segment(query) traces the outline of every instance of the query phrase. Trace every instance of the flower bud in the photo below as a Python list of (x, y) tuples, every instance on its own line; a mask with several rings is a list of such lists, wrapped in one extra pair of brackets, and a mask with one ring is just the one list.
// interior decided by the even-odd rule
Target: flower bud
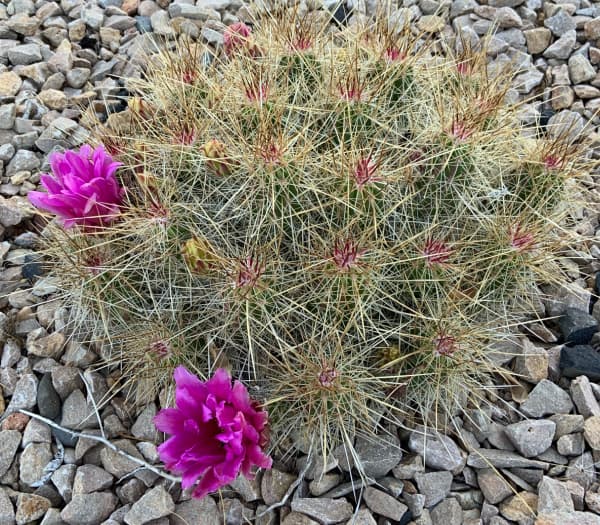
[(182, 253), (187, 265), (191, 272), (199, 274), (207, 274), (218, 265), (219, 260), (209, 242), (198, 237), (193, 237), (184, 243)]
[(204, 154), (207, 158), (206, 165), (216, 174), (222, 176), (228, 175), (231, 171), (230, 166), (225, 160), (225, 145), (216, 139), (212, 139), (205, 144), (202, 148)]

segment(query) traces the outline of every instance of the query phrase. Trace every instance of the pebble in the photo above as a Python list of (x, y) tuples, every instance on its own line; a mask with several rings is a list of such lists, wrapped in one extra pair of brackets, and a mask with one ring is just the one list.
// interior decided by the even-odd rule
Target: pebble
[(380, 490), (371, 487), (367, 487), (363, 494), (364, 501), (372, 512), (396, 521), (401, 521), (403, 516), (407, 512), (408, 507), (391, 496)]
[(586, 420), (584, 424), (583, 435), (586, 441), (591, 448), (595, 451), (600, 451), (600, 416), (591, 416)]
[(264, 471), (261, 483), (261, 492), (263, 500), (267, 505), (272, 505), (280, 501), (284, 496), (290, 486), (296, 479), (296, 475), (283, 472), (275, 468)]
[(576, 30), (570, 30), (561, 36), (543, 52), (543, 56), (548, 59), (552, 58), (557, 59), (567, 59), (573, 50), (576, 42)]
[(313, 518), (324, 525), (332, 525), (350, 519), (353, 513), (353, 506), (344, 499), (318, 498), (298, 498), (292, 500), (291, 505), (292, 511), (304, 514), (311, 518)]
[(22, 525), (33, 522), (43, 517), (52, 504), (47, 498), (32, 494), (19, 493), (16, 505), (17, 509), (15, 517), (17, 525)]
[(61, 519), (69, 525), (97, 525), (109, 517), (111, 513), (115, 510), (118, 501), (115, 495), (109, 492), (96, 492), (94, 493), (73, 495), (72, 499), (62, 510), (60, 514)]
[(464, 525), (463, 517), (463, 510), (458, 502), (455, 498), (447, 498), (430, 511), (432, 525)]
[(584, 452), (582, 455), (570, 460), (565, 473), (565, 477), (576, 482), (586, 490), (588, 490), (596, 478), (594, 462), (591, 452)]
[(544, 20), (544, 26), (551, 30), (556, 37), (560, 37), (566, 33), (570, 31), (574, 31), (576, 28), (576, 24), (572, 16), (566, 13), (563, 9), (559, 9), (554, 15)]
[(441, 471), (439, 472), (419, 473), (415, 475), (415, 481), (419, 489), (419, 493), (425, 496), (424, 506), (429, 508), (435, 505), (444, 499), (449, 494), (453, 478), (452, 473), (447, 471)]
[(520, 376), (525, 381), (536, 384), (548, 377), (548, 355), (545, 349), (534, 344), (526, 338), (521, 338), (521, 354), (516, 357), (514, 361), (514, 372)]
[(556, 444), (558, 453), (564, 456), (574, 456), (582, 454), (584, 450), (584, 435), (581, 433), (574, 434), (568, 434), (563, 436), (558, 439)]
[(537, 468), (544, 469), (548, 468), (548, 463), (526, 458), (513, 452), (504, 450), (484, 449), (479, 449), (470, 453), (467, 459), (467, 465), (476, 468), (489, 468), (490, 465), (499, 468)]
[(422, 456), (426, 466), (436, 469), (451, 470), (457, 469), (464, 464), (464, 457), (456, 443), (449, 437), (420, 428), (411, 432), (409, 437), (408, 446), (411, 451)]
[(600, 354), (590, 346), (586, 345), (580, 345), (571, 347), (565, 347), (561, 350), (560, 361), (559, 365), (563, 376), (568, 378), (572, 378), (584, 375), (593, 381), (600, 381)]
[(73, 485), (76, 473), (77, 466), (73, 464), (64, 464), (57, 469), (51, 476), (51, 480), (54, 485), (65, 502), (67, 503), (71, 501), (73, 493)]
[(21, 482), (29, 486), (38, 481), (44, 476), (44, 469), (53, 458), (51, 448), (49, 443), (31, 443), (25, 447), (21, 455), (19, 465), (19, 477)]
[(576, 308), (567, 308), (559, 321), (559, 326), (564, 340), (566, 344), (571, 346), (576, 345), (584, 345), (589, 343), (592, 337), (598, 330), (598, 321), (591, 315), (587, 312)]
[(128, 513), (125, 515), (124, 520), (127, 525), (143, 525), (153, 520), (168, 516), (175, 510), (175, 506), (172, 497), (161, 485), (150, 490), (140, 499), (134, 503)]
[(51, 373), (47, 373), (43, 375), (38, 387), (37, 398), (37, 405), (39, 413), (44, 417), (54, 420), (60, 415), (61, 407), (61, 401), (59, 396), (53, 386)]
[(113, 476), (98, 466), (90, 464), (85, 464), (77, 468), (73, 483), (73, 494), (84, 494), (101, 491), (110, 488), (113, 483)]
[(88, 403), (83, 393), (79, 390), (74, 390), (63, 403), (62, 411), (61, 426), (71, 429), (82, 429), (97, 428), (98, 422), (92, 407)]
[(583, 375), (574, 379), (571, 383), (570, 390), (571, 396), (578, 412), (586, 418), (592, 416), (600, 416), (600, 405), (593, 392), (588, 377)]
[(210, 496), (205, 496), (202, 500), (192, 499), (176, 504), (175, 509), (172, 516), (170, 516), (171, 525), (188, 525), (193, 523), (195, 525), (213, 525), (219, 522), (219, 512), (216, 504)]
[[(118, 479), (119, 479), (128, 474), (139, 467), (139, 465), (131, 460), (104, 446), (101, 451), (100, 456), (103, 468)], [(116, 447), (126, 452), (130, 455), (139, 459), (143, 459), (138, 451), (132, 443), (127, 440), (121, 439), (112, 442)]]
[(562, 512), (549, 515), (545, 514), (539, 515), (534, 525), (600, 525), (600, 517), (587, 512), (579, 512), (575, 511), (573, 512)]
[(401, 444), (397, 437), (393, 436), (378, 436), (374, 439), (365, 439), (361, 437), (357, 438), (355, 446), (356, 453), (360, 459), (360, 465), (364, 474), (369, 477), (376, 479), (384, 476), (397, 466), (402, 458)]
[(540, 514), (547, 513), (552, 513), (564, 511), (575, 511), (572, 498), (566, 484), (546, 476), (544, 476), (538, 487), (538, 502), (537, 509)]
[(15, 511), (12, 503), (7, 493), (6, 489), (0, 487), (0, 523), (8, 525), (14, 525), (15, 521)]
[(493, 469), (482, 469), (477, 472), (477, 482), (487, 502), (493, 505), (496, 505), (514, 493), (511, 487), (502, 476), (498, 475)]
[(7, 414), (23, 409), (30, 409), (34, 407), (36, 403), (38, 383), (37, 377), (33, 374), (27, 373), (22, 376), (17, 382), (10, 402), (6, 410)]
[(532, 420), (519, 422), (506, 426), (505, 431), (507, 436), (520, 453), (524, 456), (529, 458), (537, 456), (545, 451), (551, 446), (554, 436), (556, 427), (555, 423), (549, 420)]
[(539, 418), (549, 414), (568, 414), (574, 407), (573, 403), (568, 393), (551, 381), (543, 378), (534, 388), (529, 394), (526, 400), (520, 407), (521, 411), (527, 416), (535, 418)]
[(536, 494), (529, 492), (520, 492), (499, 505), (499, 509), (501, 514), (506, 518), (513, 521), (521, 523), (522, 522), (526, 523), (534, 517), (537, 507), (538, 497)]

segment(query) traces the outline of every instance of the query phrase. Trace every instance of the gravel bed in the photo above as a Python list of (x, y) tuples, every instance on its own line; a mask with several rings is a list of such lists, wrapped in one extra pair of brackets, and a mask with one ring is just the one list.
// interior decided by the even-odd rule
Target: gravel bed
[[(588, 205), (575, 212), (580, 220), (577, 229), (591, 240), (565, 256), (573, 286), (568, 289), (548, 289), (535, 314), (555, 320), (529, 323), (508, 345), (515, 357), (506, 364), (522, 376), (517, 387), (500, 392), (505, 401), (458, 414), (458, 433), (423, 435), (422, 429), (399, 432), (398, 440), (377, 447), (358, 442), (370, 483), (351, 482), (350, 466), (341, 450), (326, 461), (306, 466), (306, 456), (278, 464), (252, 482), (243, 478), (217, 496), (195, 501), (177, 486), (94, 440), (74, 437), (18, 412), (27, 409), (70, 429), (105, 437), (134, 458), (157, 464), (158, 435), (151, 421), (157, 410), (155, 403), (134, 409), (121, 398), (103, 399), (116, 378), (107, 372), (93, 371), (101, 356), (69, 337), (67, 312), (53, 295), (57, 289), (43, 273), (35, 246), (38, 221), (24, 196), (37, 186), (48, 153), (55, 148), (75, 146), (87, 140), (86, 123), (123, 107), (124, 77), (138, 75), (144, 52), (154, 48), (154, 34), (167, 39), (183, 33), (220, 46), (224, 26), (245, 18), (247, 9), (239, 0), (59, 0), (2, 0), (0, 15), (0, 336), (3, 349), (0, 360), (0, 525), (39, 523), (46, 525), (205, 525), (254, 523), (262, 525), (360, 524), (467, 525), (600, 525), (600, 490), (595, 467), (600, 461), (600, 304), (594, 295), (600, 291), (600, 198), (593, 175), (586, 179)], [(398, 2), (397, 17), (410, 17), (419, 28), (450, 38), (459, 31), (474, 44), (496, 24), (489, 55), (491, 69), (512, 61), (522, 68), (509, 95), (514, 101), (537, 95), (522, 107), (523, 120), (546, 134), (553, 124), (569, 122), (578, 130), (585, 126), (599, 148), (590, 153), (599, 158), (600, 58), (600, 2), (573, 0), (406, 0)], [(376, 0), (352, 0), (333, 14), (337, 20), (371, 14)], [(305, 0), (309, 9), (320, 8), (319, 0)], [(270, 510), (288, 494), (284, 505)]]

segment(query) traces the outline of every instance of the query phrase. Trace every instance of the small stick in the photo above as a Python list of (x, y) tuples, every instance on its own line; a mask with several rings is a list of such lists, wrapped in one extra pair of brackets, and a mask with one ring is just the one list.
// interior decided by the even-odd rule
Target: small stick
[(30, 417), (38, 420), (53, 428), (63, 431), (69, 434), (80, 438), (89, 439), (100, 443), (117, 453), (138, 464), (163, 478), (173, 482), (180, 483), (182, 478), (178, 477), (172, 476), (143, 460), (137, 458), (120, 449), (107, 439), (102, 437), (75, 431), (65, 428), (58, 424), (40, 415), (21, 409), (20, 412)]

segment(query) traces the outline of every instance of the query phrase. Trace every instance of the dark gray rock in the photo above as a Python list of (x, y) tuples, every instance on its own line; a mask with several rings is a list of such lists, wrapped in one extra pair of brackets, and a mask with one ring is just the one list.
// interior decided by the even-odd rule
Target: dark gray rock
[(564, 377), (573, 378), (584, 375), (593, 381), (600, 381), (600, 353), (595, 350), (590, 345), (579, 345), (563, 347), (561, 351), (560, 362), (559, 366)]
[(53, 420), (60, 415), (61, 407), (61, 400), (53, 386), (52, 381), (52, 377), (50, 373), (47, 373), (43, 375), (38, 387), (37, 398), (37, 403), (39, 414), (47, 418)]
[(559, 321), (559, 326), (563, 337), (566, 344), (571, 346), (578, 345), (585, 345), (589, 343), (592, 337), (598, 330), (598, 321), (591, 315), (587, 312), (576, 308), (567, 308)]

